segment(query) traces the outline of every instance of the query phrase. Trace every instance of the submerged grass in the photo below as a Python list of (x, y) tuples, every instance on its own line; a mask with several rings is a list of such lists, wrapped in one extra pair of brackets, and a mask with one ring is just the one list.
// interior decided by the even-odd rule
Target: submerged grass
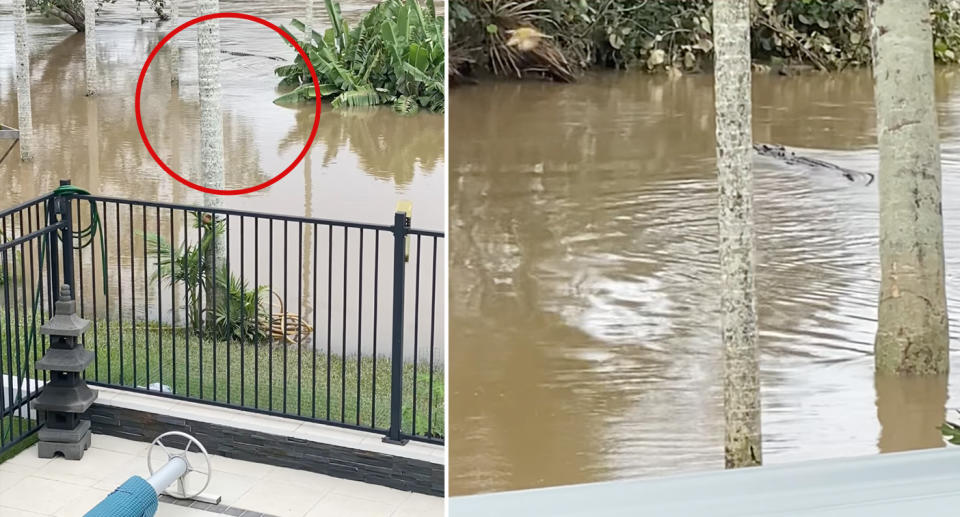
[[(201, 339), (181, 329), (120, 325), (114, 322), (97, 321), (84, 337), (85, 348), (95, 352), (95, 358), (85, 373), (87, 380), (118, 386), (147, 388), (155, 383), (168, 386), (174, 394), (202, 400), (383, 430), (390, 426), (391, 364), (390, 357), (373, 357), (345, 354), (333, 343), (328, 353), (327, 344), (305, 339), (299, 346), (279, 342), (255, 344)], [(439, 438), (444, 434), (444, 402), (443, 369), (421, 362), (404, 362), (402, 378), (402, 431), (407, 434)], [(0, 328), (0, 368), (6, 374), (12, 373), (11, 364), (25, 364), (29, 376), (33, 376), (33, 363), (43, 355), (41, 345), (26, 353), (23, 325), (11, 330), (13, 347), (7, 351), (6, 328)]]

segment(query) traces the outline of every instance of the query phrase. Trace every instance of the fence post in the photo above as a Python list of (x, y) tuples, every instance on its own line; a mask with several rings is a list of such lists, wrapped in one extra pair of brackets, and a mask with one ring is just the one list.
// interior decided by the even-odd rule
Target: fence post
[[(48, 310), (52, 313), (59, 289), (60, 284), (60, 261), (58, 245), (59, 238), (56, 232), (48, 232), (45, 236), (47, 247), (46, 259), (48, 268), (48, 284), (46, 287), (48, 298)], [(59, 199), (55, 197), (45, 203), (45, 212), (44, 216), (45, 226), (51, 226), (56, 224), (56, 214), (58, 213)]]
[(406, 439), (401, 439), (402, 405), (403, 343), (403, 332), (405, 273), (406, 252), (405, 243), (408, 230), (410, 226), (410, 219), (405, 212), (397, 211), (395, 215), (393, 230), (394, 240), (393, 297), (392, 333), (390, 427), (388, 434), (382, 442), (402, 445), (407, 443)]
[[(62, 197), (57, 199), (58, 204), (57, 208), (61, 216), (61, 220), (65, 222), (65, 226), (61, 231), (62, 253), (63, 283), (69, 286), (74, 298), (76, 298), (76, 292), (74, 282), (74, 246), (72, 230), (72, 197)], [(71, 180), (68, 179), (60, 181), (60, 186), (66, 186), (71, 185)], [(59, 286), (55, 286), (54, 291), (59, 293)]]

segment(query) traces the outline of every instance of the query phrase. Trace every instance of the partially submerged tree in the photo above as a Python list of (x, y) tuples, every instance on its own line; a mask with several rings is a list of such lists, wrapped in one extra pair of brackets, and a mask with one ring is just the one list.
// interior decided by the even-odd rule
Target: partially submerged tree
[[(86, 18), (89, 14), (85, 0), (28, 0), (28, 8), (38, 10), (44, 14), (56, 17), (70, 25), (78, 32), (84, 32), (86, 27)], [(148, 1), (158, 17), (162, 20), (166, 19), (164, 4), (165, 0), (135, 0), (139, 7), (140, 1)], [(96, 3), (95, 13), (99, 13), (104, 4), (115, 3), (117, 0), (90, 0)]]
[(761, 416), (754, 269), (754, 251), (751, 98), (750, 23), (750, 0), (717, 0), (714, 4), (715, 53), (716, 142), (719, 194), (719, 250), (721, 281), (721, 326), (724, 355), (725, 464), (728, 469), (761, 464)]
[(22, 160), (28, 160), (32, 158), (33, 133), (30, 88), (30, 64), (27, 37), (26, 7), (25, 0), (14, 0), (15, 36), (16, 66), (16, 73), (18, 108), (18, 120), (20, 136), (20, 155)]
[(869, 7), (871, 17), (878, 141), (880, 157), (879, 172), (881, 287), (878, 311), (878, 329), (875, 344), (876, 371), (888, 374), (943, 374), (948, 372), (949, 335), (944, 280), (944, 265), (940, 155), (934, 97), (932, 41), (928, 3), (914, 0), (870, 0)]
[[(220, 75), (220, 43), (219, 20), (202, 21), (198, 26), (198, 83), (199, 81), (201, 176), (203, 186), (215, 189), (222, 189), (224, 180), (223, 159), (222, 109), (221, 105), (222, 91)], [(198, 0), (198, 14), (202, 16), (219, 12), (219, 0)], [(219, 206), (221, 202), (218, 195), (204, 194), (204, 206)]]
[[(176, 42), (172, 40), (169, 43), (170, 48), (169, 52), (171, 79), (171, 84), (179, 84), (180, 49)], [(168, 0), (170, 4), (170, 18), (172, 22), (173, 29), (177, 27), (179, 16), (179, 0)]]
[(97, 54), (95, 30), (96, 10), (95, 0), (84, 0), (85, 14), (85, 73), (87, 96), (96, 95), (97, 85)]
[[(199, 84), (201, 183), (208, 188), (222, 189), (224, 185), (223, 131), (221, 99), (222, 93), (220, 74), (220, 43), (219, 20), (215, 19), (198, 23), (198, 78)], [(216, 232), (214, 245), (207, 248), (210, 279), (214, 277), (225, 261), (225, 248), (223, 235)], [(219, 12), (219, 0), (198, 0), (198, 14), (202, 16)], [(215, 303), (217, 282), (211, 281), (206, 284), (207, 309), (212, 308)], [(218, 207), (223, 205), (219, 195), (204, 193), (204, 207)], [(215, 311), (209, 310), (207, 314), (210, 320), (215, 319)]]
[(307, 40), (309, 41), (312, 36), (311, 35), (314, 28), (315, 21), (314, 20), (314, 0), (306, 0), (305, 19), (305, 28), (304, 32)]

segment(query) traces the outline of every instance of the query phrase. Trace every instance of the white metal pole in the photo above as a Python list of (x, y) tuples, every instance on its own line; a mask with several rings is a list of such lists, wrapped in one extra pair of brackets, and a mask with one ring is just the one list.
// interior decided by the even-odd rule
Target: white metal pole
[(177, 456), (170, 459), (170, 461), (163, 466), (147, 479), (147, 481), (158, 495), (165, 491), (171, 484), (187, 472), (187, 462), (181, 457)]

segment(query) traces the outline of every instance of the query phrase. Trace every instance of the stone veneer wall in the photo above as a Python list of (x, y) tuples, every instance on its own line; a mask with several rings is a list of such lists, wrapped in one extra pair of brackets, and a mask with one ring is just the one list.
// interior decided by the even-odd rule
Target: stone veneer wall
[(82, 417), (91, 419), (92, 433), (105, 434), (136, 441), (150, 442), (165, 431), (180, 431), (193, 435), (202, 443), (209, 453), (235, 459), (291, 468), (436, 496), (444, 496), (444, 466), (436, 463), (339, 446), (279, 435), (266, 433), (142, 411), (95, 403)]

